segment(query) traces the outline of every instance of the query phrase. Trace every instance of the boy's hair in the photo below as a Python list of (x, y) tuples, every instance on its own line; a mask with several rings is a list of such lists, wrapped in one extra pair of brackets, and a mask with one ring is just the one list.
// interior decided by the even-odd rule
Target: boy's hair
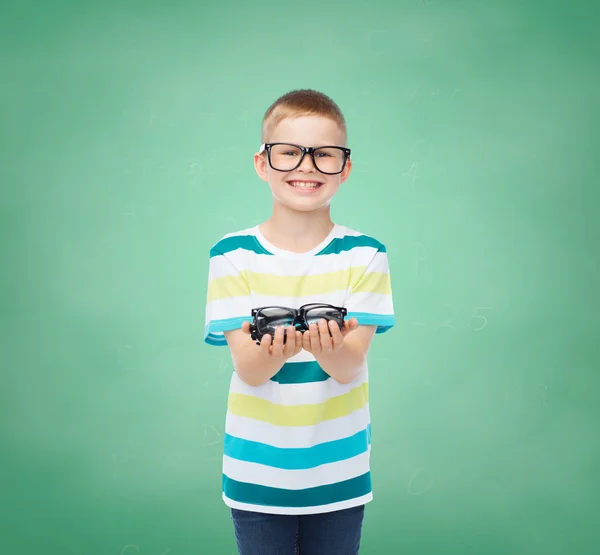
[(282, 120), (288, 117), (295, 117), (307, 115), (315, 115), (328, 118), (336, 122), (343, 133), (344, 139), (344, 143), (347, 143), (347, 129), (345, 119), (338, 105), (329, 97), (323, 93), (310, 89), (300, 89), (291, 91), (280, 97), (269, 107), (264, 116), (263, 121), (261, 142), (265, 143), (273, 130)]

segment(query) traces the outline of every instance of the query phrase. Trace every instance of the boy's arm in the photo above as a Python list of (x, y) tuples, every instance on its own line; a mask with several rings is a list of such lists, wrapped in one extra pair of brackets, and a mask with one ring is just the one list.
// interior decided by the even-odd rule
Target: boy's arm
[[(226, 339), (231, 351), (234, 367), (236, 372), (242, 381), (251, 386), (259, 386), (271, 379), (281, 368), (286, 361), (300, 351), (302, 347), (302, 333), (290, 325), (285, 331), (281, 326), (276, 331), (274, 341), (268, 333), (262, 338), (260, 346), (250, 337), (250, 322), (244, 322), (242, 328), (224, 332)], [(287, 336), (286, 343), (282, 343), (285, 332)]]

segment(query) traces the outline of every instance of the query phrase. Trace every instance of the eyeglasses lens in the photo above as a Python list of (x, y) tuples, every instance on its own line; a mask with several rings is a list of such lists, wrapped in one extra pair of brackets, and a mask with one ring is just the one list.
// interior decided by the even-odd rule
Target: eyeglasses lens
[(294, 318), (294, 314), (288, 310), (277, 308), (268, 308), (258, 312), (256, 320), (258, 329), (264, 333), (274, 332), (277, 327), (280, 326), (286, 327), (292, 325)]

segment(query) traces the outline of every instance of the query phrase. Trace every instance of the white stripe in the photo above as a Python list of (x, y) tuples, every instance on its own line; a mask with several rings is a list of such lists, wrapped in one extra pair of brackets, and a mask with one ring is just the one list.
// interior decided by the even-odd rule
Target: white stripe
[[(388, 294), (368, 293), (355, 293), (350, 295), (346, 303), (345, 308), (350, 312), (364, 312), (374, 314), (389, 315), (393, 313), (393, 302), (392, 295)], [(359, 323), (360, 325), (360, 318), (358, 318)]]
[(275, 447), (288, 448), (299, 448), (310, 447), (322, 443), (349, 437), (366, 429), (370, 422), (370, 409), (368, 404), (346, 416), (322, 422), (314, 426), (283, 427), (257, 420), (237, 415), (227, 411), (226, 415), (225, 432), (232, 436), (252, 441), (268, 444)]
[(285, 296), (263, 295), (253, 292), (252, 295), (252, 302), (255, 307), (275, 305), (297, 308), (305, 304), (314, 303), (322, 303), (331, 304), (335, 306), (344, 306), (345, 302), (348, 297), (348, 290), (338, 290), (330, 292), (311, 295), (299, 296)]
[(313, 514), (331, 512), (355, 507), (372, 501), (373, 497), (373, 493), (371, 492), (363, 496), (356, 498), (339, 502), (324, 505), (307, 507), (276, 507), (241, 503), (227, 498), (225, 494), (222, 495), (223, 500), (228, 507), (240, 510), (251, 511), (262, 513), (295, 515), (306, 514)]
[(242, 381), (236, 372), (232, 375), (230, 386), (230, 393), (237, 393), (266, 400), (277, 405), (291, 406), (322, 403), (332, 398), (345, 394), (362, 385), (368, 379), (366, 362), (362, 373), (352, 382), (348, 384), (342, 384), (331, 378), (322, 382), (316, 382), (292, 384), (283, 384), (270, 380), (258, 386), (251, 386)]
[[(346, 251), (313, 257), (293, 259), (282, 259), (278, 256), (259, 254), (242, 249), (227, 252), (224, 256), (211, 257), (211, 269), (216, 277), (224, 275), (236, 275), (247, 269), (253, 272), (284, 276), (312, 275), (344, 270), (353, 267), (367, 266), (373, 261), (383, 268), (388, 265), (379, 262), (379, 258), (386, 258), (386, 253), (378, 252), (374, 247), (362, 246)], [(230, 260), (229, 264), (224, 264), (223, 257)], [(228, 272), (226, 266), (230, 266)]]
[[(208, 304), (206, 309), (207, 321), (221, 320), (235, 317), (246, 316), (251, 319), (251, 311), (253, 307), (253, 302), (251, 296), (245, 296), (231, 297), (212, 301)], [(210, 320), (207, 319), (210, 315)]]
[(351, 479), (364, 474), (369, 471), (370, 449), (366, 452), (348, 459), (332, 463), (324, 464), (314, 468), (299, 470), (288, 470), (276, 468), (256, 463), (242, 461), (225, 456), (223, 458), (223, 473), (230, 478), (237, 481), (264, 486), (293, 490), (303, 489), (336, 483), (345, 480)]

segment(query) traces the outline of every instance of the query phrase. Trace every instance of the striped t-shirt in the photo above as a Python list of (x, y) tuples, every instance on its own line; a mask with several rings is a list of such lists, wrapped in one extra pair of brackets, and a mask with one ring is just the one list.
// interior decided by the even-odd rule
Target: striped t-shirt
[[(286, 362), (277, 374), (260, 386), (249, 386), (233, 371), (230, 384), (225, 425), (222, 481), (223, 500), (229, 507), (266, 513), (289, 514), (321, 513), (348, 508), (369, 502), (373, 497), (370, 472), (371, 428), (368, 395), (368, 368), (366, 362), (360, 374), (350, 384), (341, 384), (324, 372), (309, 352), (302, 350)], [(223, 332), (240, 328), (244, 320), (252, 321), (251, 308), (275, 305), (296, 308), (308, 303), (325, 303), (348, 308), (347, 320), (355, 316), (360, 325), (374, 325), (378, 334), (387, 331), (395, 324), (388, 261), (385, 246), (373, 238), (336, 223), (327, 238), (309, 252), (296, 253), (278, 248), (268, 242), (257, 226), (226, 235), (211, 248), (204, 339), (210, 345), (227, 345)]]

